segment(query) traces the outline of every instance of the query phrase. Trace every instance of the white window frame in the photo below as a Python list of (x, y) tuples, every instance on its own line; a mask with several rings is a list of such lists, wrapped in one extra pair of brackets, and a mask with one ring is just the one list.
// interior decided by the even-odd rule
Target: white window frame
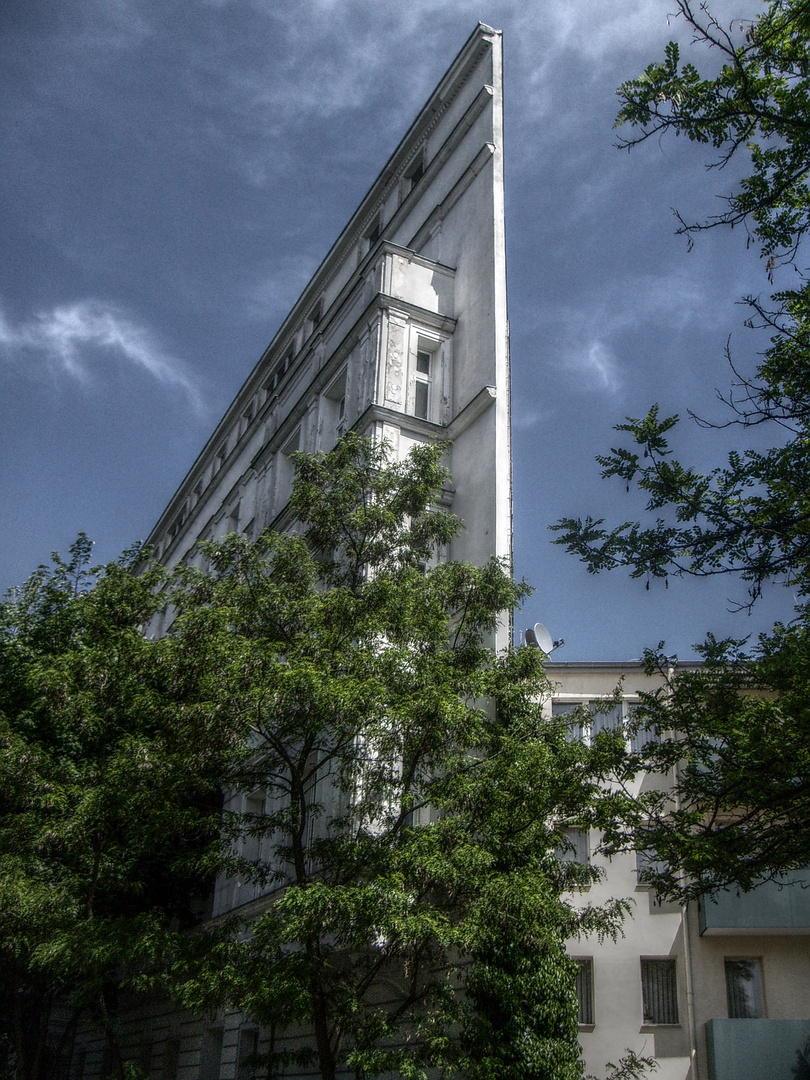
[[(428, 336), (423, 332), (415, 328), (411, 340), (409, 389), (408, 387), (408, 412), (415, 417), (429, 422), (433, 421), (435, 412), (435, 390), (437, 383), (437, 377), (440, 373), (440, 351), (442, 343), (441, 339)], [(426, 356), (428, 371), (419, 370)], [(419, 400), (424, 394), (424, 404)]]

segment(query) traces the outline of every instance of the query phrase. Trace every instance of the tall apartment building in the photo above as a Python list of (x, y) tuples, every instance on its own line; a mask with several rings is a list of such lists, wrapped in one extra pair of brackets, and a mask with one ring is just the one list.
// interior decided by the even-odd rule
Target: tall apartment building
[[(466, 526), (448, 556), (481, 564), (492, 555), (511, 557), (511, 477), (508, 338), (504, 231), (502, 63), (501, 34), (480, 24), (469, 38), (292, 309), (165, 510), (148, 540), (168, 566), (193, 557), (195, 541), (239, 530), (253, 536), (269, 525), (284, 528), (293, 472), (290, 456), (296, 451), (328, 451), (347, 427), (386, 441), (395, 455), (404, 456), (414, 443), (440, 438), (453, 441), (448, 456), (453, 488), (446, 500)], [(503, 626), (500, 645), (508, 640), (508, 627)]]
[[(386, 442), (395, 456), (404, 457), (413, 444), (439, 439), (451, 442), (446, 459), (452, 478), (442, 500), (466, 525), (445, 555), (481, 565), (493, 555), (512, 559), (509, 366), (504, 225), (502, 59), (501, 34), (481, 24), (474, 30), (291, 310), (147, 539), (167, 566), (197, 559), (196, 542), (237, 531), (256, 537), (267, 525), (281, 530), (293, 525), (288, 508), (295, 451), (329, 451), (348, 428)], [(130, 1013), (128, 1055), (165, 1080), (249, 1080), (239, 1063), (267, 1045), (267, 1034), (229, 1010), (202, 1017), (181, 1016), (146, 1005)], [(214, 915), (265, 903), (256, 885), (222, 878), (214, 898)], [(498, 633), (497, 647), (507, 646), (512, 632), (506, 617)], [(254, 810), (247, 799), (234, 809)]]
[[(385, 439), (397, 456), (424, 440), (451, 439), (448, 461), (452, 479), (444, 501), (467, 525), (447, 556), (481, 563), (493, 555), (511, 557), (511, 472), (503, 185), (502, 63), (500, 33), (480, 24), (469, 38), (290, 312), (148, 537), (167, 566), (195, 558), (196, 542), (236, 531), (256, 536), (265, 526), (287, 527), (293, 451), (328, 451), (348, 427)], [(638, 881), (635, 858), (627, 854), (609, 863), (606, 878), (576, 901), (596, 904), (613, 894), (633, 898), (636, 912), (617, 943), (576, 942), (569, 949), (580, 962), (581, 1041), (589, 1072), (603, 1077), (607, 1060), (617, 1061), (628, 1047), (659, 1060), (658, 1080), (787, 1080), (810, 1031), (810, 890), (768, 888), (741, 898), (732, 893), (688, 910), (662, 903)], [(145, 1006), (131, 1013), (129, 1055), (160, 1080), (251, 1080), (240, 1063), (266, 1047), (266, 1034), (232, 1011), (191, 1018)], [(548, 713), (560, 715), (573, 703), (610, 695), (622, 675), (627, 708), (647, 684), (638, 665), (549, 663), (548, 674), (556, 687)], [(218, 913), (256, 901), (256, 895), (222, 881), (216, 899)], [(596, 836), (572, 835), (577, 857), (590, 859)], [(88, 1070), (97, 1075), (100, 1043), (86, 1043)], [(497, 644), (508, 644), (510, 628), (504, 623)]]

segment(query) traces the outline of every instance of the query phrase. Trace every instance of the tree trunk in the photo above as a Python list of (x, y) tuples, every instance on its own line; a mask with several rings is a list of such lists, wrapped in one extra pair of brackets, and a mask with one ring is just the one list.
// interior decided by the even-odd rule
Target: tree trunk
[(309, 988), (314, 1032), (316, 1042), (321, 1080), (335, 1080), (336, 1068), (331, 1046), (328, 1018), (324, 989), (317, 970), (319, 949), (317, 939), (310, 939), (306, 945), (312, 971)]

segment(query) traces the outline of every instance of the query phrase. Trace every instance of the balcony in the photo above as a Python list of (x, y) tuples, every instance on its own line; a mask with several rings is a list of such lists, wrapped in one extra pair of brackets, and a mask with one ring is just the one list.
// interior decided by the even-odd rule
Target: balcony
[(699, 926), (701, 935), (810, 935), (810, 873), (805, 869), (790, 876), (788, 885), (773, 881), (766, 882), (746, 894), (734, 889), (726, 890), (711, 898), (705, 897), (699, 901)]
[[(805, 1073), (795, 1071), (800, 1054), (805, 1058), (805, 1050), (810, 1039), (810, 1020), (786, 1019), (714, 1019), (707, 1022), (706, 1031), (709, 1080), (794, 1080)], [(810, 1062), (810, 1053), (805, 1060)]]

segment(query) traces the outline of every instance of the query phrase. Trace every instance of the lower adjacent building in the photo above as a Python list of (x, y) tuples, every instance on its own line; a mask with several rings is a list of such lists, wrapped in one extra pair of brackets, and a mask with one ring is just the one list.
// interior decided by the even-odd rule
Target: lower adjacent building
[[(663, 901), (638, 876), (643, 867), (633, 852), (605, 860), (592, 854), (598, 845), (598, 833), (572, 838), (576, 857), (601, 863), (606, 876), (578, 899), (579, 904), (599, 904), (611, 897), (628, 897), (634, 902), (633, 916), (626, 921), (623, 936), (617, 942), (572, 941), (568, 950), (579, 961), (580, 1039), (588, 1073), (603, 1077), (606, 1061), (618, 1061), (628, 1048), (658, 1061), (657, 1080), (789, 1080), (810, 1077), (810, 877), (783, 885), (771, 881), (746, 894), (733, 889), (684, 907)], [(631, 710), (640, 693), (652, 689), (656, 680), (645, 675), (639, 663), (548, 663), (547, 672), (554, 689), (548, 715), (559, 716), (578, 705), (610, 697), (621, 680), (623, 705), (598, 721), (609, 724)], [(640, 776), (637, 784), (661, 783), (661, 777)]]

